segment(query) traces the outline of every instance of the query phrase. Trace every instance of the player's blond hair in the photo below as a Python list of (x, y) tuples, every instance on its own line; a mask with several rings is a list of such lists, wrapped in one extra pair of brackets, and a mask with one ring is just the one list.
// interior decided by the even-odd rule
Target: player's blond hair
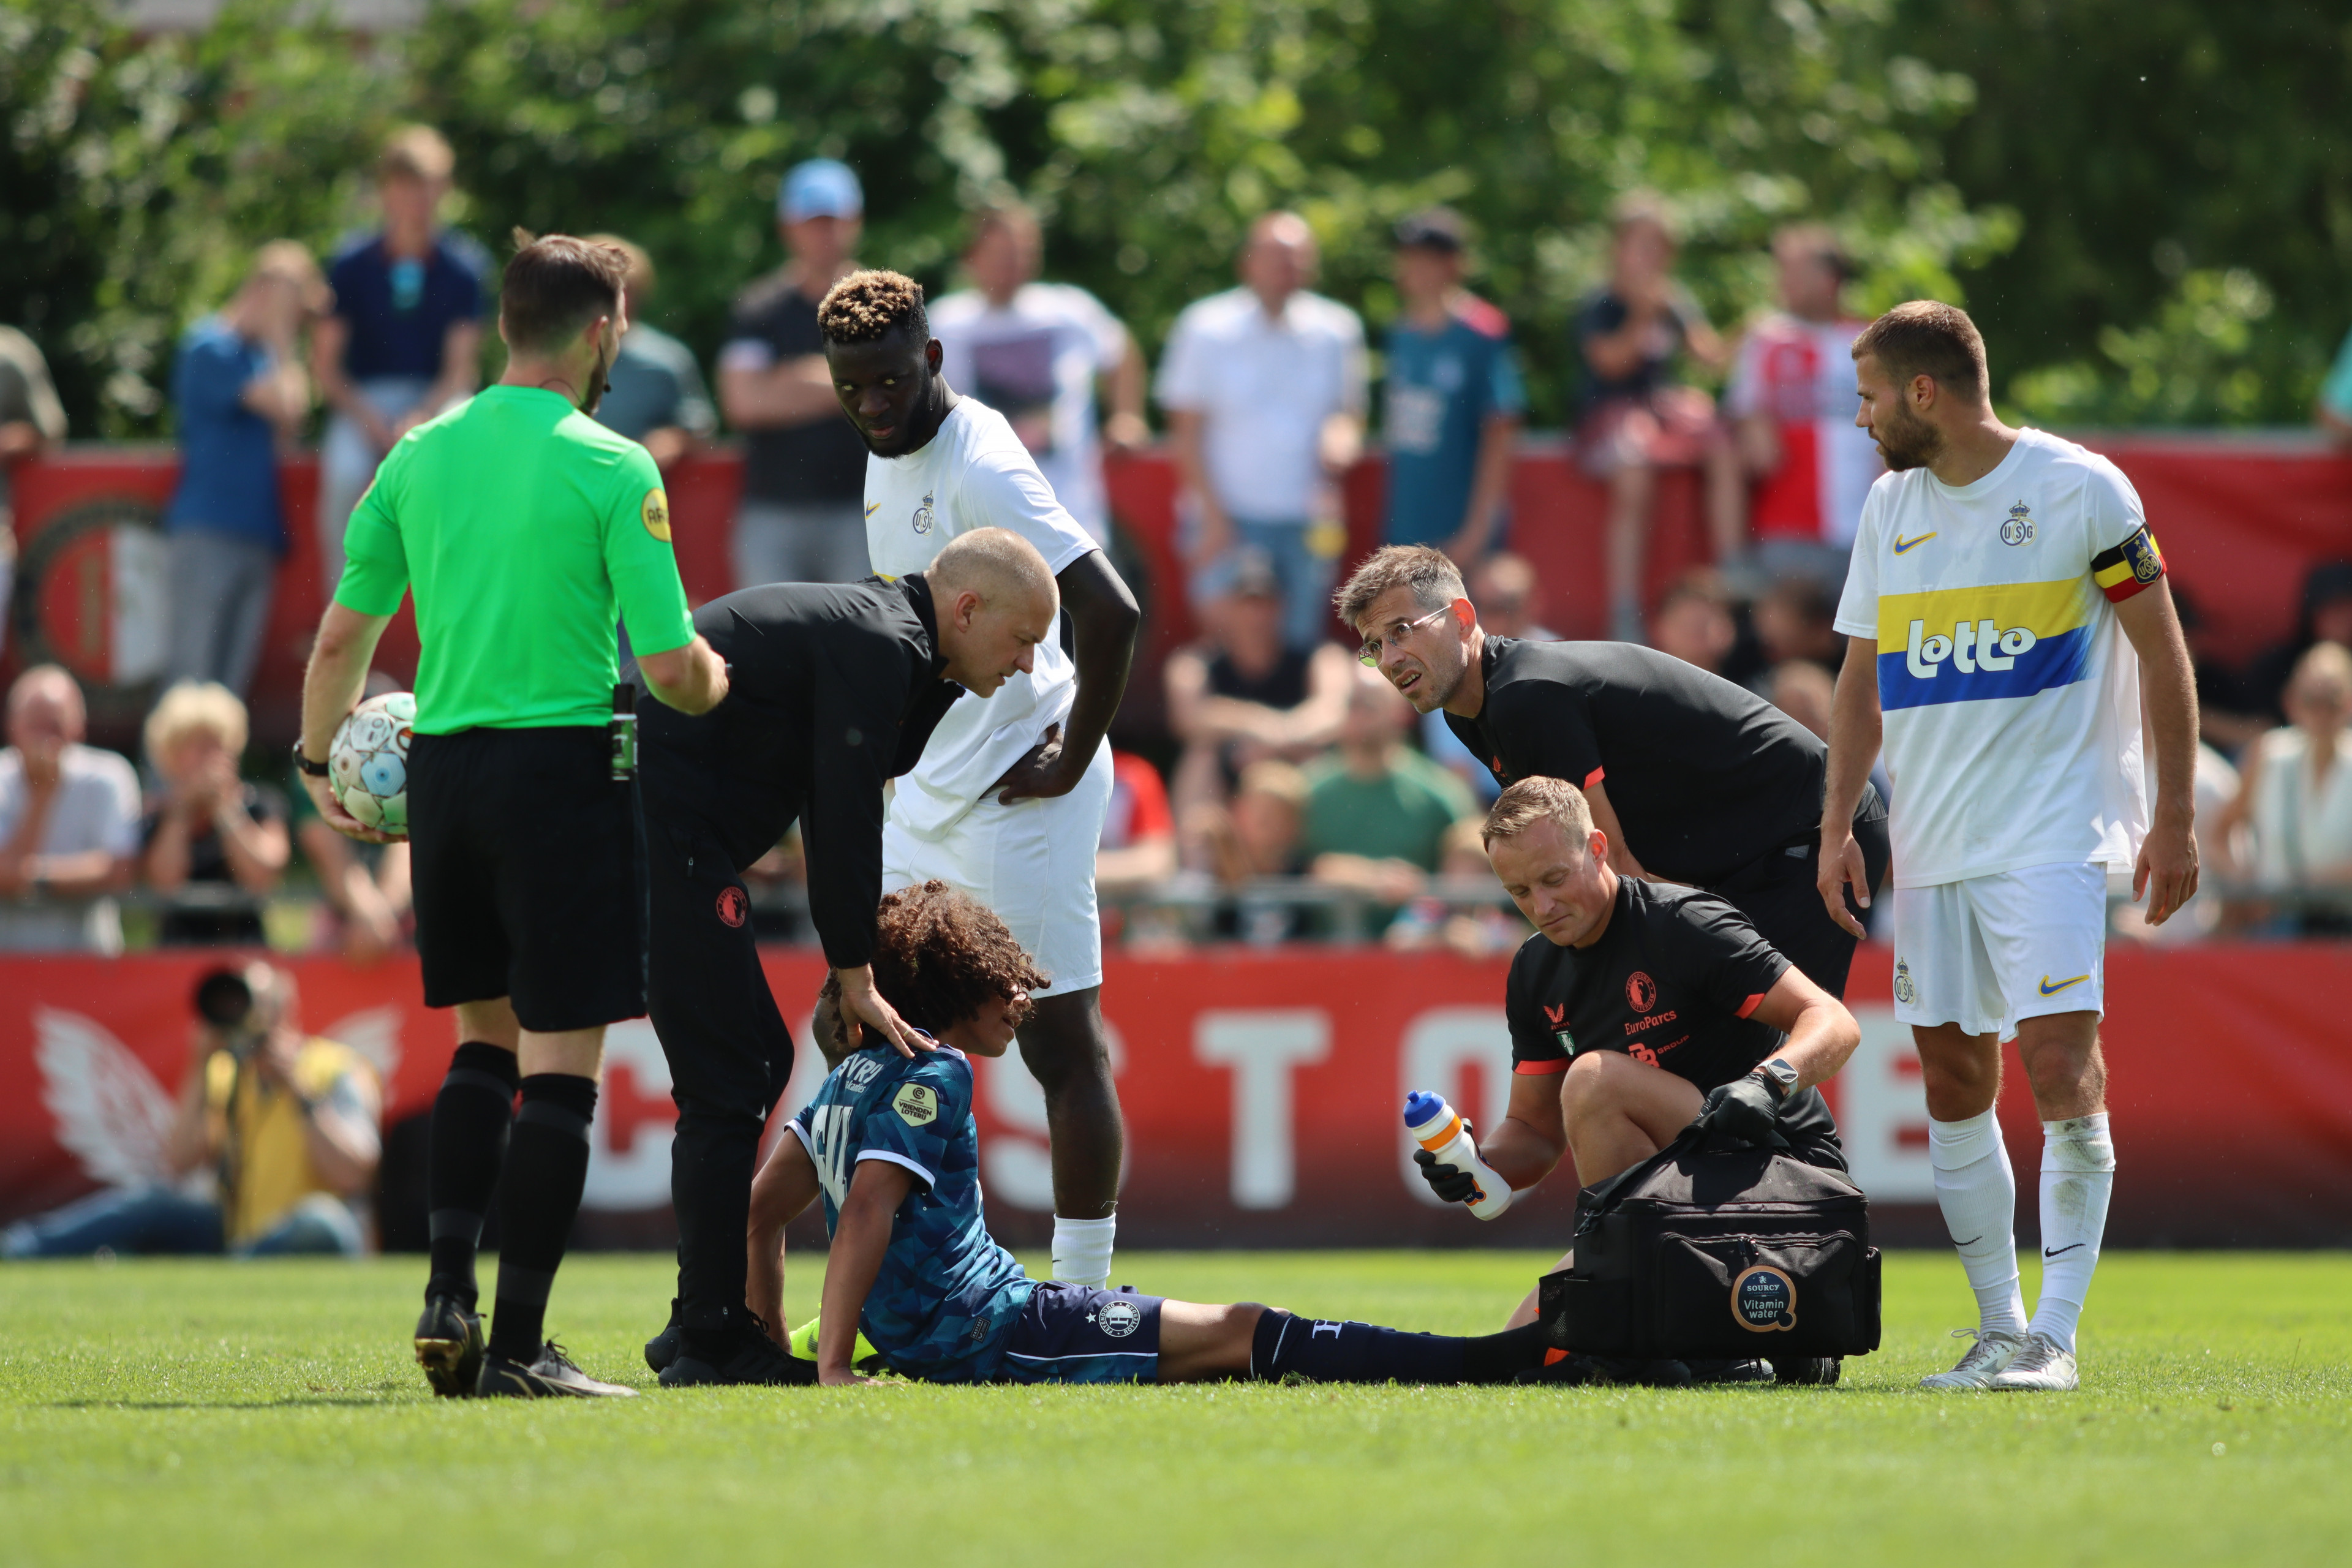
[(1461, 571), (1441, 551), (1428, 545), (1393, 545), (1381, 548), (1367, 560), (1334, 595), (1334, 605), (1344, 625), (1360, 630), (1360, 621), (1374, 603), (1397, 587), (1410, 587), (1417, 605), (1423, 611), (1436, 610), (1467, 595)]
[(1235, 798), (1247, 795), (1265, 795), (1283, 802), (1296, 809), (1304, 811), (1312, 789), (1304, 772), (1293, 763), (1277, 759), (1265, 759), (1250, 764), (1241, 772), (1235, 788)]
[(1481, 844), (1490, 847), (1496, 840), (1516, 838), (1542, 821), (1557, 821), (1571, 847), (1581, 851), (1594, 827), (1589, 804), (1581, 790), (1561, 779), (1534, 775), (1508, 785), (1496, 799), (1481, 826)]
[(387, 139), (378, 157), (375, 171), (378, 178), (408, 177), (432, 183), (449, 181), (454, 172), (454, 153), (447, 141), (430, 126), (414, 124), (399, 128)]
[(242, 754), (248, 741), (248, 719), (246, 706), (227, 687), (216, 682), (183, 681), (170, 688), (145, 721), (143, 736), (147, 751), (159, 766), (171, 749), (193, 734), (208, 733), (215, 737), (231, 755)]

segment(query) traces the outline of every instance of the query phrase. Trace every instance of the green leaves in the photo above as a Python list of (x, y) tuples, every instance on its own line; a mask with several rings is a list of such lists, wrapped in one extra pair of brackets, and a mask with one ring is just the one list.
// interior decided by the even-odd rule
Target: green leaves
[[(331, 31), (298, 0), (235, 0), (206, 33), (134, 37), (103, 0), (0, 0), (0, 310), (47, 345), (80, 433), (155, 434), (172, 337), (227, 292), (254, 244), (284, 234), (324, 249), (373, 217), (366, 168), (384, 132), (412, 118), (438, 125), (459, 152), (457, 221), (496, 249), (510, 226), (622, 231), (649, 247), (663, 275), (651, 316), (709, 355), (740, 286), (782, 259), (772, 219), (775, 180), (800, 157), (838, 154), (860, 169), (869, 197), (866, 258), (950, 286), (970, 203), (1019, 194), (1048, 216), (1051, 271), (1096, 289), (1154, 350), (1182, 305), (1227, 283), (1247, 221), (1272, 205), (1297, 206), (1324, 240), (1326, 290), (1386, 320), (1389, 225), (1433, 200), (1460, 205), (1479, 232), (1477, 286), (1517, 319), (1538, 424), (1559, 423), (1573, 405), (1568, 316), (1604, 268), (1609, 203), (1636, 185), (1663, 191), (1685, 221), (1684, 276), (1721, 325), (1769, 303), (1769, 233), (1800, 216), (1835, 223), (1864, 264), (1858, 308), (1928, 293), (1970, 304), (1992, 339), (1997, 384), (2040, 417), (2300, 419), (2327, 342), (2305, 346), (2290, 323), (2336, 322), (2335, 286), (2352, 232), (2352, 152), (2314, 131), (2310, 107), (2342, 90), (2344, 39), (2294, 7), (2217, 24), (2189, 0), (438, 0), (415, 30), (365, 40)], [(2252, 315), (2217, 279), (2249, 267), (2278, 308)]]

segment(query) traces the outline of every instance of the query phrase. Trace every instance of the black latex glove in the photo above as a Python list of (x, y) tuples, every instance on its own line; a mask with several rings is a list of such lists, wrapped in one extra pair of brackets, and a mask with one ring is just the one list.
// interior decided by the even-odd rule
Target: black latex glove
[(1759, 1078), (1752, 1075), (1712, 1089), (1706, 1098), (1700, 1121), (1709, 1129), (1751, 1143), (1764, 1143), (1776, 1128), (1780, 1102)]
[[(1417, 1149), (1412, 1157), (1423, 1178), (1441, 1200), (1450, 1204), (1466, 1204), (1477, 1196), (1477, 1184), (1472, 1173), (1438, 1163), (1436, 1156), (1426, 1149)], [(1471, 1124), (1465, 1119), (1464, 1125), (1465, 1133), (1471, 1133)]]

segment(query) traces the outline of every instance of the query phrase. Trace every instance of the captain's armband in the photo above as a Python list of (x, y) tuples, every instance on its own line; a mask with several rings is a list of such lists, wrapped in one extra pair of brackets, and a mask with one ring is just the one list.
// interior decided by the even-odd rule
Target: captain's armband
[(2120, 543), (2094, 556), (2091, 564), (2095, 581), (2111, 602), (2120, 603), (2155, 584), (2166, 573), (2163, 556), (2145, 523)]

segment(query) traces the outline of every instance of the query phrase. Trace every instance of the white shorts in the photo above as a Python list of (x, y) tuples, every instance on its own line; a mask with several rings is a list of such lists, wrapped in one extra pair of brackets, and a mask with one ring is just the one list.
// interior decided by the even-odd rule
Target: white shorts
[(1109, 747), (1104, 743), (1078, 785), (1066, 795), (1003, 806), (992, 793), (982, 798), (936, 842), (919, 838), (903, 829), (894, 803), (883, 833), (884, 890), (938, 879), (967, 893), (996, 913), (1051, 981), (1036, 995), (1062, 994), (1100, 985), (1102, 978), (1102, 942), (1095, 885), (1096, 856), (1112, 793), (1113, 773)]
[(2104, 947), (2108, 871), (2104, 864), (2072, 863), (2045, 865), (1936, 885), (1895, 889), (1895, 1016), (1905, 1023), (1928, 1026), (1957, 1022), (1969, 1035), (1995, 1034), (2006, 1041), (2022, 1018), (2072, 1012), (2104, 1012)]

